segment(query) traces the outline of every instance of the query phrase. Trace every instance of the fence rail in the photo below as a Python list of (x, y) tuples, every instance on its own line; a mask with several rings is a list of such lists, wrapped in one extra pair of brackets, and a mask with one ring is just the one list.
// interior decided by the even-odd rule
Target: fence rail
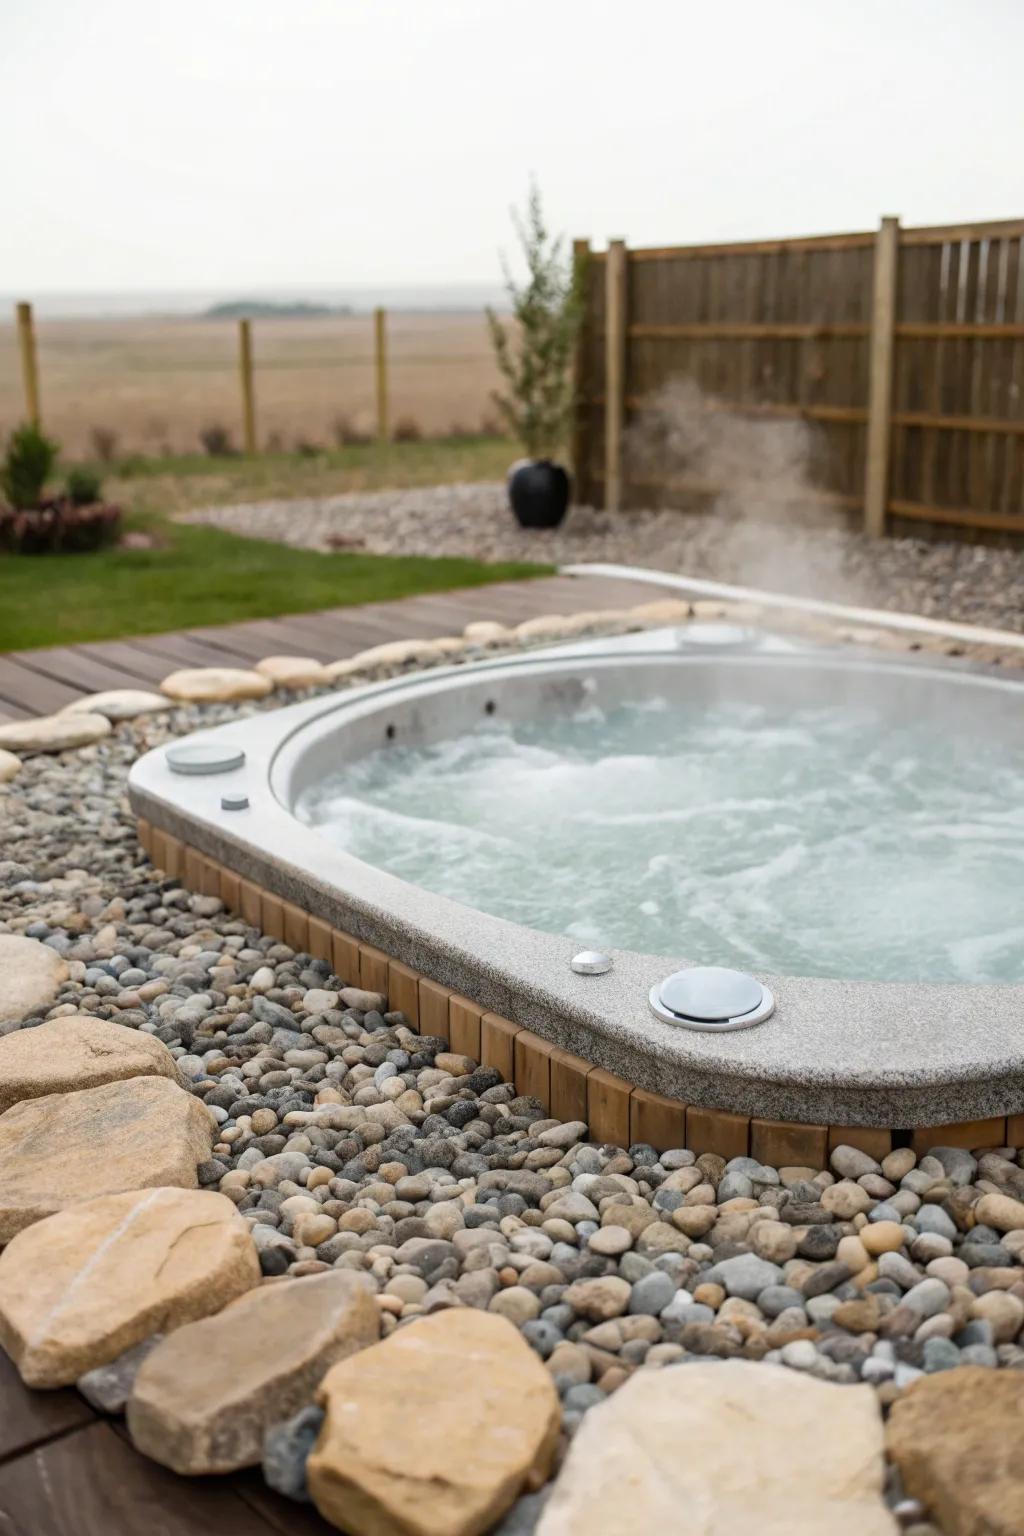
[(683, 459), (629, 451), (633, 428), (660, 405), (667, 387), (686, 379), (700, 392), (701, 410), (752, 419), (806, 422), (812, 437), (806, 492), (822, 505), (860, 514), (868, 532), (960, 532), (965, 538), (1024, 533), (1024, 220), (906, 229), (886, 218), (877, 231), (795, 239), (633, 250), (616, 240), (600, 253), (578, 240), (574, 250), (587, 258), (583, 331), (577, 352), (577, 412), (573, 437), (579, 497), (613, 509), (648, 504), (692, 506), (728, 491), (728, 482), (708, 480)]

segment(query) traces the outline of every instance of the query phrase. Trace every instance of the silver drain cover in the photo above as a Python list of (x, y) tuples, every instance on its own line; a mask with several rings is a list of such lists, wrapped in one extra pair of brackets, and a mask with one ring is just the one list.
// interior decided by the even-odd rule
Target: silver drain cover
[(743, 1029), (764, 1022), (774, 1011), (774, 997), (768, 988), (748, 974), (721, 967), (693, 967), (673, 974), (653, 986), (649, 996), (650, 1006), (657, 1017), (665, 1022), (696, 1030), (723, 1031)]

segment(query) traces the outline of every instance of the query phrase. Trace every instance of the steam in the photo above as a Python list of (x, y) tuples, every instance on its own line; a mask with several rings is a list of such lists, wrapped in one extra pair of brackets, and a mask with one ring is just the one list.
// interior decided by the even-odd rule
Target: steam
[(679, 378), (669, 381), (632, 421), (624, 436), (624, 467), (634, 506), (703, 508), (715, 548), (716, 575), (737, 584), (779, 590), (810, 592), (838, 600), (851, 597), (850, 585), (843, 573), (843, 540), (827, 536), (842, 532), (848, 524), (844, 511), (819, 488), (826, 455), (822, 434), (806, 421), (746, 414), (706, 395), (692, 379)]

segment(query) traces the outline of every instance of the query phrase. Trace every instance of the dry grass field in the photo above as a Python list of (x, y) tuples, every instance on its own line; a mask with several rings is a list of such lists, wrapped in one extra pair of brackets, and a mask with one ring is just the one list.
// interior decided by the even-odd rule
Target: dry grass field
[[(242, 434), (237, 361), (237, 322), (188, 318), (42, 320), (37, 325), (43, 419), (46, 429), (61, 442), (65, 458), (96, 458), (96, 432), (113, 434), (113, 453), (159, 455), (199, 451), (199, 433), (214, 424), (227, 428), (237, 445)], [(373, 316), (253, 320), (258, 438), (262, 448), (290, 450), (304, 444), (335, 445), (343, 425), (370, 432), (374, 424)], [(388, 317), (392, 426), (408, 417), (425, 436), (474, 434), (495, 417), (490, 394), (497, 380), (483, 314), (412, 314), (393, 312)], [(24, 414), (15, 330), (10, 316), (0, 326), (0, 432), (4, 435)]]

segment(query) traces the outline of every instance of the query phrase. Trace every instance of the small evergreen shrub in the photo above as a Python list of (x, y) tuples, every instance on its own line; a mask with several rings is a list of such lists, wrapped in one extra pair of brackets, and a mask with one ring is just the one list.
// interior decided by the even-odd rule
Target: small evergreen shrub
[(34, 424), (26, 423), (14, 431), (9, 438), (0, 471), (0, 490), (11, 507), (21, 511), (30, 511), (40, 507), (46, 482), (53, 470), (59, 449), (58, 444), (48, 437)]
[(87, 468), (80, 467), (69, 471), (66, 480), (66, 492), (73, 506), (85, 506), (97, 503), (101, 500), (102, 484), (100, 476), (94, 471)]
[(504, 324), (491, 308), (487, 315), (497, 363), (505, 382), (505, 390), (492, 395), (504, 422), (531, 459), (555, 458), (565, 441), (575, 400), (571, 364), (582, 315), (583, 263), (564, 259), (561, 237), (551, 238), (545, 224), (539, 190), (535, 184), (530, 189), (525, 218), (513, 210), (513, 220), (528, 270), (525, 284), (517, 284), (505, 265), (506, 285), (511, 302), (512, 324)]

